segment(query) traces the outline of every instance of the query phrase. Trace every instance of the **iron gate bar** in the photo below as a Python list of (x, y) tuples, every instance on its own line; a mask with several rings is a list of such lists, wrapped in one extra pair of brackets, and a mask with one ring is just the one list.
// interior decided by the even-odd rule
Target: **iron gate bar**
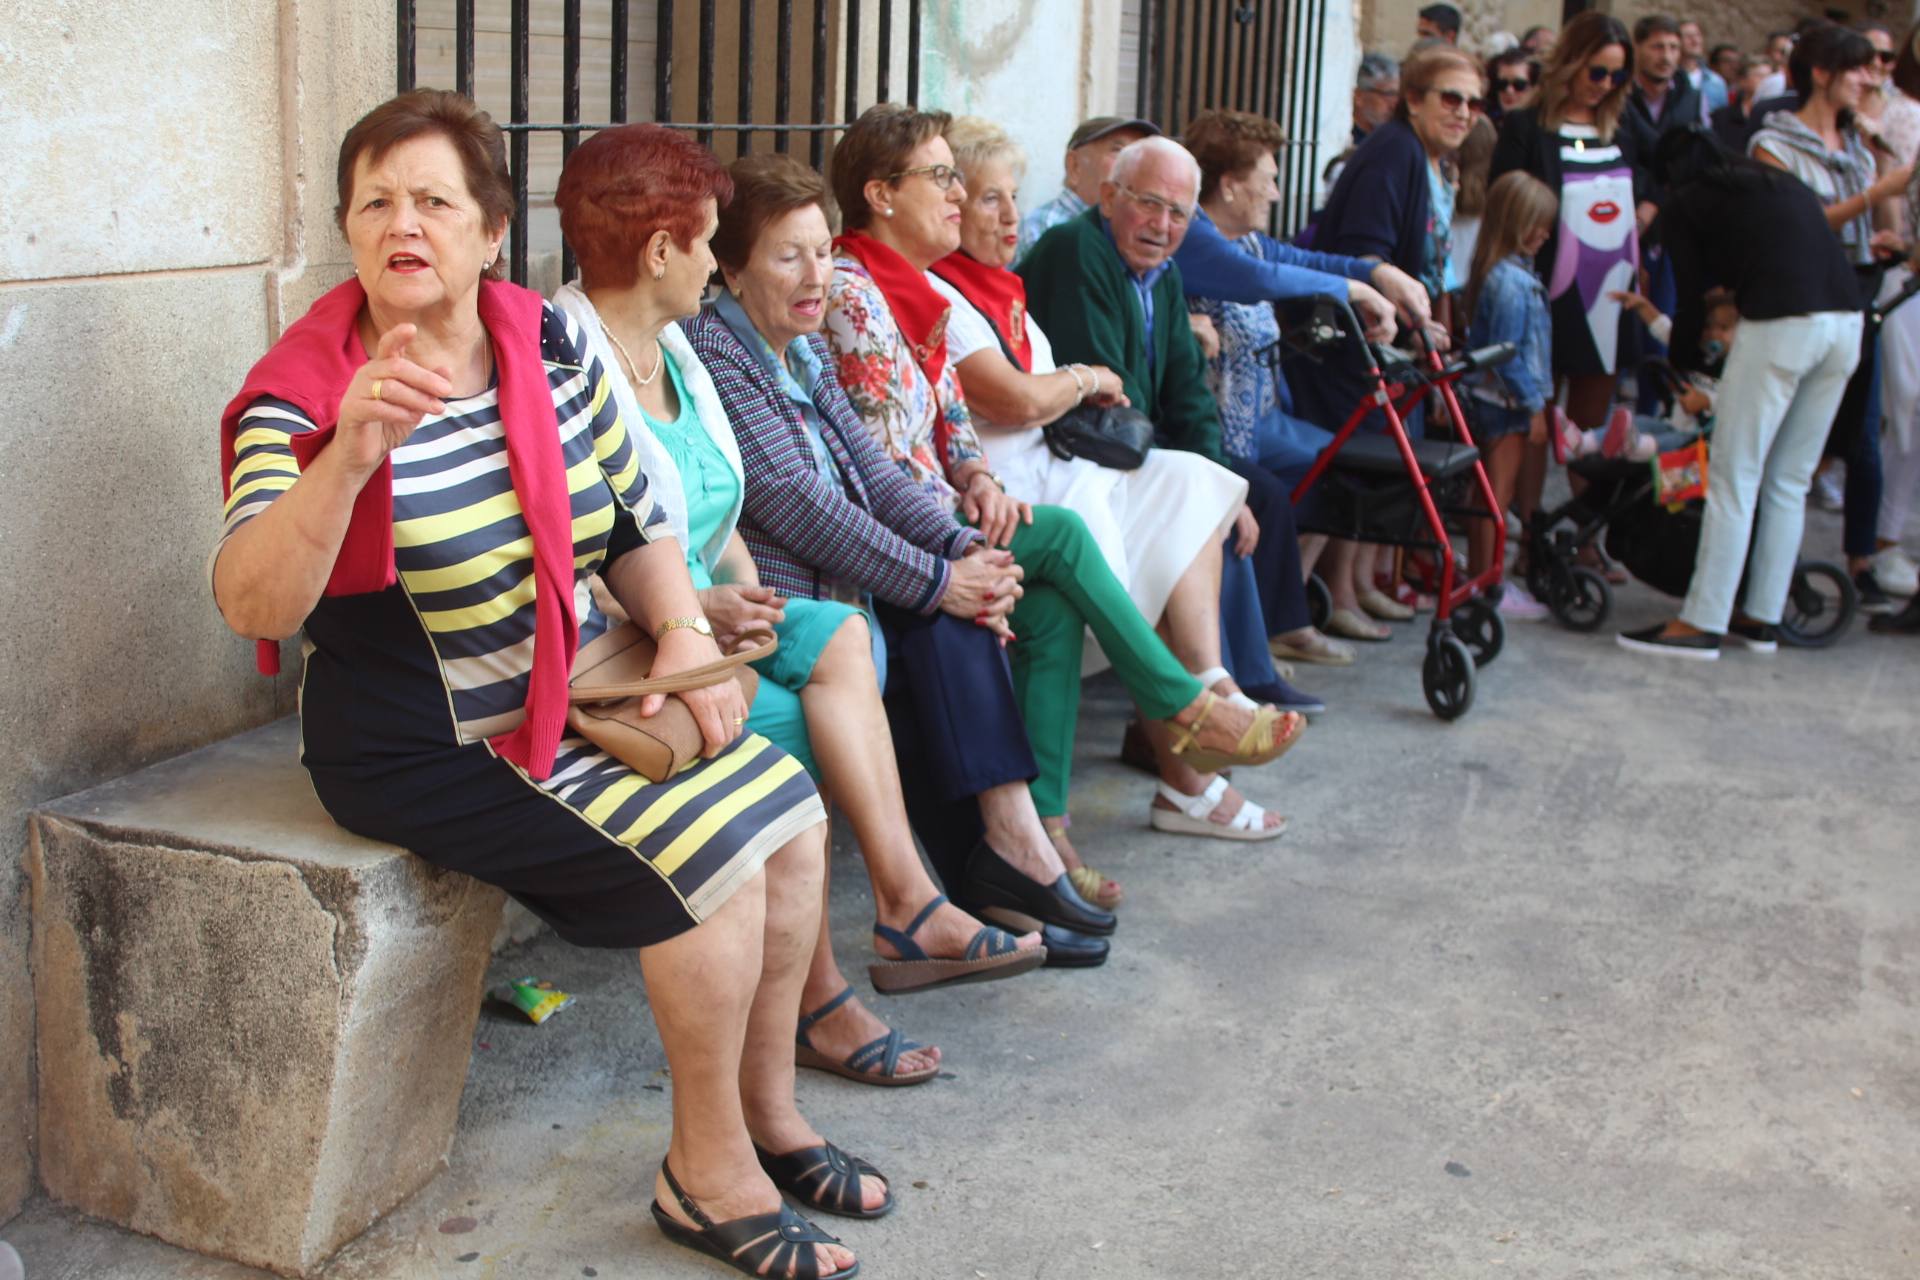
[(922, 20), (922, 0), (908, 0), (908, 78), (907, 99), (918, 106), (921, 71), (920, 54), (920, 44)]
[[(581, 0), (563, 0), (563, 68), (562, 117), (565, 122), (577, 122), (580, 117), (580, 76)], [(580, 142), (580, 131), (576, 128), (562, 131), (562, 167)], [(574, 279), (575, 258), (572, 249), (563, 239), (561, 275), (563, 281)]]
[[(716, 12), (717, 0), (700, 0), (696, 115), (698, 120), (709, 123), (714, 118), (714, 50), (716, 42)], [(711, 129), (701, 129), (698, 136), (701, 144), (710, 148), (713, 140)]]
[(1168, 79), (1171, 87), (1164, 112), (1155, 117), (1155, 123), (1170, 134), (1177, 132), (1177, 119), (1180, 109), (1181, 68), (1188, 15), (1188, 7), (1184, 0), (1175, 0), (1172, 4), (1172, 48)]
[[(513, 180), (516, 222), (513, 231), (511, 275), (515, 282), (524, 283), (527, 278), (530, 229), (527, 224), (529, 137), (524, 132), (511, 135), (511, 175)], [(511, 114), (518, 121), (529, 115), (530, 91), (530, 0), (511, 0)]]
[(629, 26), (628, 0), (612, 0), (610, 19), (611, 56), (609, 94), (609, 113), (615, 121), (625, 122), (628, 116), (627, 49)]
[(455, 0), (455, 86), (457, 93), (473, 98), (475, 27), (474, 0)]
[[(738, 117), (742, 122), (752, 120), (754, 115), (754, 62), (756, 50), (754, 13), (757, 0), (740, 0), (738, 84)], [(749, 138), (743, 135), (736, 149), (736, 154), (745, 154), (749, 149)]]
[(414, 88), (414, 79), (417, 62), (416, 31), (416, 17), (414, 0), (398, 0), (396, 11), (397, 68), (396, 72), (397, 94), (407, 93)]
[(1216, 64), (1223, 60), (1221, 47), (1225, 34), (1219, 19), (1220, 0), (1201, 0), (1204, 10), (1203, 24), (1206, 52), (1204, 89), (1201, 106), (1202, 111), (1218, 102), (1220, 97), (1216, 90)]
[(666, 120), (672, 117), (672, 89), (674, 0), (658, 0), (656, 15), (656, 97), (654, 120)]
[(1266, 39), (1264, 54), (1269, 73), (1264, 79), (1260, 104), (1256, 109), (1264, 116), (1271, 119), (1278, 115), (1281, 76), (1277, 73), (1281, 63), (1281, 48), (1279, 35), (1288, 7), (1288, 0), (1274, 0), (1267, 8)]
[(1152, 51), (1158, 47), (1156, 41), (1150, 38), (1150, 31), (1160, 10), (1155, 0), (1141, 0), (1136, 35), (1136, 80), (1134, 114), (1140, 118), (1150, 118)]
[[(788, 123), (790, 112), (791, 80), (791, 40), (786, 38), (776, 39), (775, 123), (781, 125)], [(777, 16), (778, 28), (783, 35), (791, 32), (793, 0), (779, 0)], [(785, 132), (774, 136), (775, 151), (784, 154), (789, 150), (789, 140)]]
[(844, 114), (850, 119), (858, 116), (858, 103), (860, 8), (859, 0), (845, 0), (844, 10), (846, 23), (844, 65), (846, 86)]
[(890, 101), (891, 66), (892, 0), (878, 0), (878, 19), (879, 37), (876, 44), (876, 100), (881, 101)]
[[(812, 56), (812, 116), (817, 120), (826, 117), (828, 106), (828, 87), (827, 83), (829, 23), (828, 0), (814, 0), (814, 34)], [(810, 163), (815, 170), (823, 169), (825, 134), (816, 134), (810, 143)]]

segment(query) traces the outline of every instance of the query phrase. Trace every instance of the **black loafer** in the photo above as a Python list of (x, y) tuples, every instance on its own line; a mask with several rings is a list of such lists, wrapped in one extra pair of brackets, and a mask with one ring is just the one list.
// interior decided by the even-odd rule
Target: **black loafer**
[(1047, 959), (1044, 967), (1083, 968), (1099, 967), (1105, 963), (1111, 950), (1109, 940), (1046, 924), (1041, 930), (1047, 953)]
[(982, 839), (968, 858), (964, 883), (954, 896), (969, 912), (1019, 933), (1038, 930), (1044, 925), (1053, 925), (1076, 932), (1103, 937), (1115, 932), (1117, 917), (1084, 901), (1063, 872), (1052, 884), (1042, 885), (1020, 872)]

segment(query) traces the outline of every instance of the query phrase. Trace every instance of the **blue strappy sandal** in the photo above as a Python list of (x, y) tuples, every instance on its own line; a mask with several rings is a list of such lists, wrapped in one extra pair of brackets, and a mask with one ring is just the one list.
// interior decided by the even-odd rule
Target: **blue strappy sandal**
[(859, 1274), (860, 1262), (830, 1273), (822, 1271), (814, 1245), (843, 1243), (800, 1215), (783, 1200), (778, 1211), (715, 1223), (684, 1191), (664, 1160), (661, 1167), (667, 1184), (681, 1208), (695, 1225), (689, 1228), (673, 1219), (656, 1199), (650, 1209), (660, 1231), (673, 1242), (717, 1260), (745, 1274), (787, 1277), (791, 1280), (850, 1280)]
[(907, 1073), (897, 1070), (899, 1059), (907, 1053), (925, 1047), (904, 1037), (898, 1030), (893, 1029), (857, 1049), (842, 1061), (835, 1061), (813, 1047), (807, 1037), (811, 1028), (841, 1007), (855, 993), (850, 986), (814, 1011), (800, 1018), (797, 1026), (795, 1062), (797, 1066), (829, 1072), (860, 1083), (890, 1087), (923, 1084), (938, 1074), (938, 1065)]
[(971, 939), (961, 960), (930, 957), (912, 937), (948, 898), (939, 894), (917, 914), (904, 932), (875, 922), (874, 935), (888, 942), (901, 953), (902, 959), (877, 961), (869, 966), (870, 979), (878, 992), (900, 994), (965, 983), (995, 980), (1014, 976), (1042, 966), (1047, 956), (1044, 945), (1027, 950), (1018, 949), (1015, 936), (999, 928), (984, 925)]

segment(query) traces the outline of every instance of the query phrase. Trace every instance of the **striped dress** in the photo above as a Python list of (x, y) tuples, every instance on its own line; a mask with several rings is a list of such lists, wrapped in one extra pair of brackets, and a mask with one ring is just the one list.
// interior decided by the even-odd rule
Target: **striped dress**
[[(669, 939), (714, 913), (782, 844), (825, 818), (817, 793), (802, 766), (759, 735), (745, 734), (717, 757), (655, 785), (575, 735), (563, 738), (552, 774), (541, 782), (494, 754), (486, 741), (520, 723), (530, 674), (535, 620), (531, 541), (509, 474), (496, 388), (491, 387), (428, 418), (392, 454), (396, 584), (379, 593), (323, 597), (307, 620), (301, 691), (303, 758), (322, 803), (342, 826), (504, 888), (581, 946), (642, 946)], [(583, 362), (572, 320), (549, 305), (544, 314), (542, 344), (571, 492), (579, 643), (584, 646), (610, 627), (590, 588), (601, 566), (671, 530), (654, 502), (598, 361)], [(223, 542), (299, 478), (289, 440), (315, 425), (289, 403), (262, 397), (241, 417)]]

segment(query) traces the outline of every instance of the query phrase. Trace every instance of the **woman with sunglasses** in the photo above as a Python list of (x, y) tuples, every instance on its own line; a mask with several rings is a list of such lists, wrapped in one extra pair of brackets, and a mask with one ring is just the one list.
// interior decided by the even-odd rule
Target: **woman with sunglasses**
[[(1625, 109), (1632, 77), (1633, 46), (1625, 26), (1609, 15), (1588, 11), (1568, 22), (1541, 72), (1536, 104), (1507, 113), (1493, 157), (1491, 179), (1517, 169), (1542, 180), (1558, 196), (1560, 213), (1555, 232), (1534, 259), (1546, 280), (1553, 326), (1552, 368), (1556, 379), (1565, 380), (1567, 413), (1582, 429), (1602, 425), (1613, 398), (1622, 307), (1608, 294), (1632, 287), (1639, 263), (1639, 234), (1652, 219), (1651, 185), (1642, 168), (1650, 142), (1643, 123)], [(1545, 447), (1535, 446), (1522, 477), (1521, 495), (1538, 493), (1545, 466)]]
[(1483, 113), (1496, 127), (1509, 113), (1533, 104), (1540, 67), (1524, 47), (1517, 47), (1495, 55), (1488, 60), (1486, 68), (1487, 93), (1483, 103)]

